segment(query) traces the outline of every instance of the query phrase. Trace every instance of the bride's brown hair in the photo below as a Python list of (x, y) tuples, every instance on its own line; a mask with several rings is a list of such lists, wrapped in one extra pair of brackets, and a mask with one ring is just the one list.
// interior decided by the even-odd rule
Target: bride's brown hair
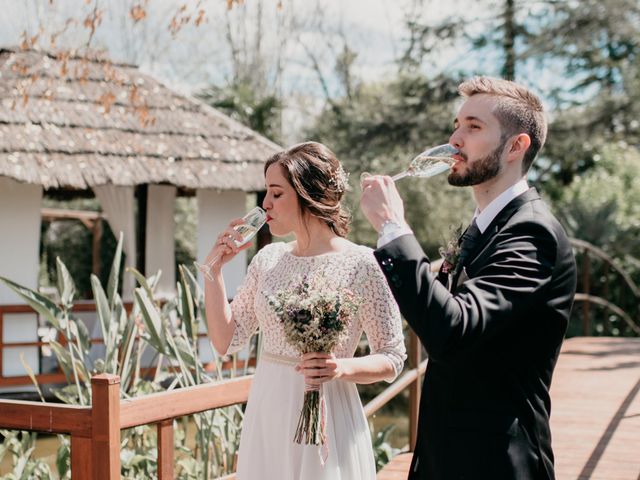
[(347, 186), (347, 177), (339, 161), (331, 150), (323, 144), (315, 142), (305, 142), (291, 147), (270, 157), (265, 163), (264, 172), (273, 164), (278, 163), (282, 167), (285, 177), (297, 193), (302, 216), (307, 212), (325, 222), (335, 234), (341, 237), (346, 237), (349, 231), (350, 213), (342, 206), (341, 201)]

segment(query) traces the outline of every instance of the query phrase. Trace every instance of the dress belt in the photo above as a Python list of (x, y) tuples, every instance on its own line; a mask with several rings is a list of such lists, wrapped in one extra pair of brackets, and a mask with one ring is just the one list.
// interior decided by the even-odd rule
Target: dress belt
[(300, 358), (293, 357), (271, 353), (266, 351), (262, 351), (259, 358), (259, 361), (266, 360), (271, 362), (283, 364), (293, 366), (295, 366), (300, 363)]

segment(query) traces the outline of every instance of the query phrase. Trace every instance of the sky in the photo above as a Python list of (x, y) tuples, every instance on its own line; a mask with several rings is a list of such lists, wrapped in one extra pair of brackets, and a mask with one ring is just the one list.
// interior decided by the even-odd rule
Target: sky
[[(100, 0), (97, 5), (103, 10), (101, 24), (91, 40), (91, 46), (106, 51), (113, 60), (139, 65), (142, 70), (182, 93), (193, 94), (212, 84), (220, 86), (229, 82), (233, 72), (229, 37), (250, 64), (259, 38), (261, 55), (267, 67), (256, 66), (255, 75), (263, 77), (265, 82), (287, 100), (285, 119), (294, 135), (304, 126), (305, 118), (315, 115), (325, 101), (325, 93), (318, 78), (323, 77), (329, 96), (341, 95), (341, 85), (334, 71), (335, 59), (346, 43), (357, 55), (353, 69), (355, 76), (363, 81), (372, 82), (383, 80), (395, 72), (395, 61), (402, 52), (407, 31), (405, 27), (406, 18), (411, 15), (415, 0), (269, 0), (245, 0), (243, 5), (228, 9), (224, 0)], [(64, 31), (57, 39), (57, 47), (77, 48), (86, 45), (89, 34), (82, 22), (92, 11), (96, 0), (0, 0), (0, 45), (17, 45), (25, 31), (31, 36), (41, 30), (40, 45), (48, 49), (51, 32)], [(435, 21), (445, 16), (454, 14), (471, 0), (427, 1), (420, 12), (423, 18)], [(171, 19), (183, 4), (187, 5), (187, 13), (197, 14), (199, 8), (204, 8), (207, 22), (197, 27), (190, 23), (174, 36), (167, 30)], [(443, 51), (439, 68), (447, 68), (464, 54)], [(144, 5), (147, 16), (142, 22), (134, 23), (129, 13), (132, 6)], [(258, 35), (257, 19), (260, 12), (263, 19)], [(70, 17), (74, 21), (65, 28)]]

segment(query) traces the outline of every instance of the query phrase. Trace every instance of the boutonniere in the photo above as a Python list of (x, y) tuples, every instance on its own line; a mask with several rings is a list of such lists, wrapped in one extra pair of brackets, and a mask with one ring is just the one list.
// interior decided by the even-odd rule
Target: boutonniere
[(450, 227), (451, 233), (449, 239), (444, 246), (439, 248), (439, 253), (443, 259), (443, 263), (441, 268), (443, 273), (449, 274), (454, 272), (458, 264), (461, 251), (460, 242), (460, 238), (463, 232), (462, 226)]

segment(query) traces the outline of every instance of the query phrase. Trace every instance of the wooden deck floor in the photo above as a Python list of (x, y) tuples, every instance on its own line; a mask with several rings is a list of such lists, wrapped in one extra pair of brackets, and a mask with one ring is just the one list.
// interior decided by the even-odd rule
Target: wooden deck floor
[(552, 408), (551, 423), (556, 463), (557, 480), (639, 480), (640, 474), (640, 339), (626, 339), (591, 337), (579, 337), (565, 341), (552, 386)]
[[(565, 341), (554, 376), (552, 387), (552, 409), (551, 424), (556, 462), (556, 480), (640, 480), (640, 339), (626, 339), (594, 337), (578, 337)], [(406, 479), (411, 455), (403, 455), (398, 457), (378, 474), (378, 480), (395, 480)]]

